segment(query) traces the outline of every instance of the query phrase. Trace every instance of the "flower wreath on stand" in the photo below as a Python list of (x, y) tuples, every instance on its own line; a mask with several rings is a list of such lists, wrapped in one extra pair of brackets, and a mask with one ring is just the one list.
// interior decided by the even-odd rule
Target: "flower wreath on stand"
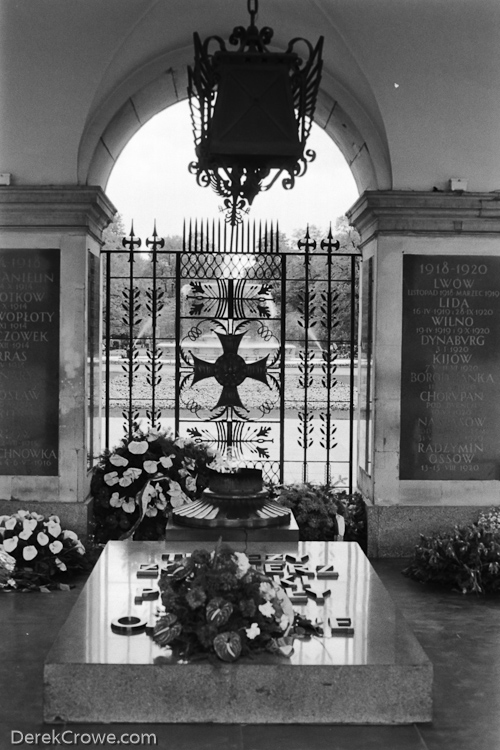
[(292, 655), (294, 638), (323, 634), (320, 629), (296, 613), (282, 588), (251, 566), (247, 556), (219, 543), (214, 551), (198, 550), (171, 564), (161, 574), (159, 584), (164, 613), (155, 625), (153, 638), (158, 645), (171, 648), (181, 659), (216, 658), (226, 662), (235, 661), (242, 656), (250, 656), (254, 653), (270, 652), (286, 656)]
[(119, 446), (103, 455), (94, 471), (91, 483), (91, 493), (94, 499), (95, 540), (99, 543), (114, 539), (125, 539), (132, 536), (138, 540), (158, 540), (163, 536), (171, 510), (196, 499), (207, 485), (207, 466), (213, 465), (219, 454), (204, 444), (173, 436), (170, 432), (151, 429), (146, 432), (138, 429), (131, 438), (124, 438)]
[(30, 590), (48, 591), (56, 588), (66, 590), (70, 588), (67, 582), (72, 575), (89, 567), (85, 548), (75, 532), (62, 529), (59, 517), (53, 514), (47, 518), (38, 513), (19, 510), (16, 514), (0, 516), (0, 589), (25, 591)]

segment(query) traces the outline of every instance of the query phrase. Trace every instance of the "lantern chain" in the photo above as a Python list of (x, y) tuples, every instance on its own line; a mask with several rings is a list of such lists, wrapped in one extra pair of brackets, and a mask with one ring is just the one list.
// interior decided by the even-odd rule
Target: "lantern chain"
[(258, 13), (258, 0), (247, 0), (247, 8), (250, 15), (250, 24), (253, 26), (255, 23), (255, 19)]

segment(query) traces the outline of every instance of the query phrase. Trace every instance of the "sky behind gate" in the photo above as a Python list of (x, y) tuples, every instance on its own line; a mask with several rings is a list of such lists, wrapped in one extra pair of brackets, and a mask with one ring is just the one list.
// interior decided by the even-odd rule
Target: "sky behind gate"
[[(222, 200), (212, 189), (198, 187), (195, 175), (189, 174), (188, 165), (195, 158), (193, 137), (187, 100), (162, 111), (144, 125), (132, 138), (122, 152), (112, 172), (107, 187), (107, 193), (124, 220), (127, 233), (133, 218), (135, 235), (144, 238), (152, 234), (155, 218), (159, 236), (182, 235), (183, 219), (217, 219), (222, 216), (219, 210)], [(267, 193), (261, 193), (256, 197), (248, 215), (248, 219), (279, 221), (280, 230), (291, 236), (294, 229), (301, 229), (313, 224), (325, 229), (347, 210), (357, 199), (358, 193), (351, 171), (336, 145), (322, 129), (314, 125), (306, 147), (316, 151), (316, 160), (309, 164), (306, 174), (296, 180), (294, 189), (286, 191), (281, 185), (281, 177)]]

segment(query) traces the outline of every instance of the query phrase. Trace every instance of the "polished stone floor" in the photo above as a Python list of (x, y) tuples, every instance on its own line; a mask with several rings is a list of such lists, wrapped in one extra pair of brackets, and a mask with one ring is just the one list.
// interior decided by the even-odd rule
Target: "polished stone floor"
[[(399, 573), (405, 561), (384, 559), (372, 561), (375, 569), (434, 664), (434, 717), (432, 723), (390, 727), (369, 726), (229, 725), (71, 725), (66, 727), (42, 724), (42, 675), (44, 658), (82, 588), (83, 581), (70, 593), (30, 594), (0, 594), (0, 750), (35, 745), (27, 733), (56, 732), (54, 743), (44, 745), (39, 737), (37, 747), (62, 747), (60, 733), (66, 729), (75, 734), (65, 735), (64, 740), (73, 747), (116, 747), (95, 737), (90, 745), (88, 733), (131, 734), (122, 741), (141, 747), (153, 746), (146, 738), (139, 744), (137, 734), (156, 734), (158, 748), (170, 750), (500, 750), (500, 596), (479, 598), (427, 588), (408, 580)], [(75, 735), (80, 732), (82, 743)]]

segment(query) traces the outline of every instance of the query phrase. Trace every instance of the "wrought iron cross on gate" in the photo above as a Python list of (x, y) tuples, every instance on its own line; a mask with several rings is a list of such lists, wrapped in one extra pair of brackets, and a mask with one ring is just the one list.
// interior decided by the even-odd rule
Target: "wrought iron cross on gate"
[(246, 362), (238, 352), (241, 341), (245, 333), (234, 334), (223, 334), (216, 332), (221, 344), (223, 352), (215, 362), (208, 362), (193, 355), (193, 385), (201, 380), (212, 377), (223, 387), (217, 404), (213, 407), (212, 411), (221, 407), (237, 407), (245, 409), (237, 389), (248, 377), (263, 383), (269, 387), (266, 371), (268, 355), (254, 362)]

